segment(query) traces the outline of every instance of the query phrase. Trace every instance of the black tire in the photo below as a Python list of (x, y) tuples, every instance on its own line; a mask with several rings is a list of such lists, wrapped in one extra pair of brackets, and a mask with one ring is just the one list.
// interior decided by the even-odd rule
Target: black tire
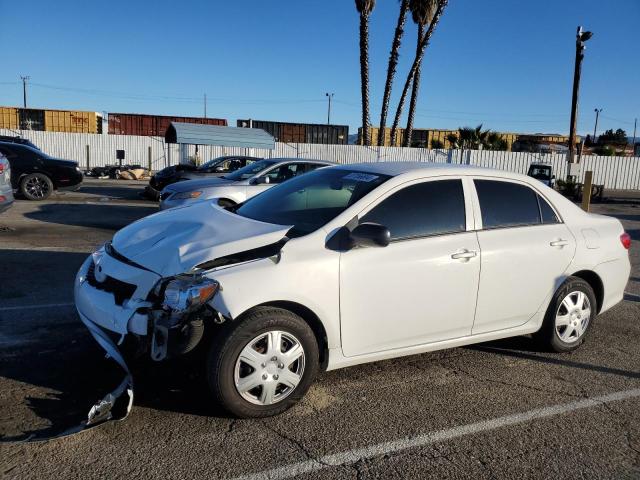
[[(578, 348), (584, 341), (589, 331), (597, 313), (597, 301), (593, 290), (589, 284), (581, 278), (575, 277), (569, 277), (557, 290), (552, 299), (546, 312), (542, 327), (534, 336), (545, 349), (559, 353), (572, 351)], [(563, 300), (569, 295), (575, 292), (581, 292), (585, 294), (589, 302), (590, 314), (584, 327), (581, 334), (574, 339), (566, 341), (561, 338), (562, 330), (569, 327), (560, 327), (556, 328), (556, 319), (558, 314), (566, 312), (566, 307), (561, 307)], [(584, 318), (579, 317), (573, 320), (582, 324)]]
[(49, 198), (54, 189), (53, 183), (47, 175), (40, 173), (34, 173), (24, 176), (20, 183), (20, 191), (23, 196), (29, 200), (36, 201), (40, 201)]
[[(257, 307), (241, 318), (224, 325), (214, 338), (207, 359), (207, 377), (210, 389), (216, 401), (231, 414), (241, 418), (255, 418), (272, 416), (284, 412), (300, 400), (306, 393), (318, 372), (319, 366), (319, 347), (313, 331), (305, 321), (293, 313), (285, 309), (270, 307)], [(276, 330), (295, 336), (304, 350), (304, 366), (298, 385), (282, 399), (269, 405), (251, 403), (240, 394), (235, 384), (236, 363), (243, 349), (258, 336)], [(257, 387), (259, 391), (264, 387)]]
[(224, 208), (226, 208), (231, 207), (236, 205), (236, 203), (231, 200), (222, 198), (218, 200), (218, 205)]

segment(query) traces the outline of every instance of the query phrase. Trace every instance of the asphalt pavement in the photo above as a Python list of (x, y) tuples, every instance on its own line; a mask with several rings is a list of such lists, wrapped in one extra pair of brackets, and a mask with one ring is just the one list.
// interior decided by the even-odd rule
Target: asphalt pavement
[(596, 319), (586, 343), (575, 353), (560, 355), (540, 351), (529, 338), (523, 337), (348, 368), (321, 374), (301, 404), (277, 417), (260, 420), (239, 420), (230, 418), (213, 404), (204, 385), (200, 355), (161, 364), (142, 362), (134, 366), (136, 397), (132, 414), (122, 422), (112, 422), (81, 433), (57, 438), (84, 420), (89, 406), (118, 383), (120, 372), (104, 355), (79, 321), (72, 305), (72, 284), (77, 269), (88, 254), (126, 224), (157, 211), (157, 204), (141, 199), (142, 182), (88, 182), (79, 192), (67, 193), (41, 203), (19, 201), (0, 217), (0, 475), (4, 478), (324, 478), (640, 478), (640, 246), (640, 203), (620, 201), (593, 206), (595, 212), (618, 216), (632, 236), (632, 272), (625, 301)]

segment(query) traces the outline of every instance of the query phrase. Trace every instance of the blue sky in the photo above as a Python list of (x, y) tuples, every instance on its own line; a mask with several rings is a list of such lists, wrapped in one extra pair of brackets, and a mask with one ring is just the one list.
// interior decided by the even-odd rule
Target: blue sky
[[(23, 97), (19, 75), (31, 75), (28, 104), (33, 107), (185, 115), (203, 115), (202, 94), (208, 93), (208, 115), (227, 118), (234, 124), (237, 118), (325, 123), (326, 119), (326, 92), (335, 92), (331, 123), (348, 124), (353, 132), (359, 125), (358, 17), (352, 0), (264, 0), (153, 1), (31, 1), (0, 0), (0, 43), (3, 47), (0, 74), (0, 105), (20, 105)], [(587, 45), (581, 90), (579, 133), (593, 131), (594, 107), (603, 108), (598, 130), (622, 127), (631, 135), (634, 117), (640, 116), (640, 63), (638, 57), (639, 0), (540, 0), (535, 2), (520, 0), (452, 0), (433, 38), (424, 62), (416, 128), (454, 128), (482, 123), (493, 130), (529, 132), (568, 132), (575, 31), (578, 24), (595, 33)], [(370, 21), (372, 124), (378, 123), (389, 49), (398, 12), (398, 0), (379, 0)], [(402, 51), (395, 94), (415, 54), (415, 26), (409, 20)]]

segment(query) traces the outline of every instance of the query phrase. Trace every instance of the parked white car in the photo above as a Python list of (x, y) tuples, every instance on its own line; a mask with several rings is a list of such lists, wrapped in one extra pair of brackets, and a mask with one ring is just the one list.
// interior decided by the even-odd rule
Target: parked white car
[(331, 166), (335, 164), (326, 161), (283, 158), (258, 160), (244, 167), (220, 177), (203, 179), (182, 181), (171, 184), (164, 188), (160, 195), (160, 209), (163, 210), (180, 206), (203, 200), (216, 198), (221, 206), (229, 207), (240, 203), (278, 184), (321, 167)]
[[(474, 167), (419, 163), (370, 163), (323, 168), (281, 184), (235, 208), (223, 209), (215, 201), (198, 202), (187, 208), (157, 213), (127, 226), (84, 262), (75, 281), (75, 300), (80, 317), (103, 348), (127, 370), (126, 363), (105, 331), (139, 341), (155, 361), (185, 353), (198, 346), (208, 349), (207, 372), (213, 397), (232, 413), (241, 417), (261, 417), (283, 412), (302, 397), (319, 371), (531, 333), (548, 347), (559, 352), (574, 350), (582, 343), (596, 316), (621, 301), (630, 271), (628, 250), (631, 240), (617, 219), (586, 213), (547, 186), (528, 176)], [(114, 399), (130, 387), (130, 376), (93, 411), (92, 422), (105, 418)], [(218, 330), (214, 336), (203, 335), (208, 328)], [(202, 339), (214, 337), (209, 345)]]

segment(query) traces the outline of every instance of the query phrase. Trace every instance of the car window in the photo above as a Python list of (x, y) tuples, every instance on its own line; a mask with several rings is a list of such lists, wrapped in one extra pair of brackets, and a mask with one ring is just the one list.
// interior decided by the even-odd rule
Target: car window
[(275, 163), (275, 161), (267, 160), (260, 160), (252, 163), (248, 163), (243, 167), (231, 173), (224, 175), (223, 178), (236, 181), (249, 179), (260, 172), (264, 170)]
[(539, 180), (547, 180), (551, 179), (551, 167), (543, 166), (531, 166), (528, 175)]
[(466, 229), (464, 198), (463, 188), (461, 180), (439, 180), (426, 182), (409, 186), (389, 196), (360, 219), (360, 222), (373, 222), (386, 226), (390, 231), (392, 240), (441, 234), (460, 232)]
[(264, 176), (269, 178), (269, 183), (274, 184), (281, 183), (294, 177), (305, 172), (305, 164), (297, 163), (289, 163), (275, 168), (266, 173)]
[(529, 187), (512, 182), (474, 179), (474, 183), (478, 195), (482, 217), (483, 229), (540, 224), (540, 210), (538, 206), (537, 194)]
[(540, 207), (540, 211), (542, 223), (547, 224), (559, 223), (559, 220), (555, 212), (545, 199), (544, 199), (539, 195), (537, 195), (538, 201)]
[(306, 164), (305, 165), (305, 172), (309, 172), (313, 171), (318, 168), (327, 166), (326, 164), (316, 163), (308, 163)]
[(275, 186), (241, 204), (234, 213), (242, 216), (269, 223), (294, 226), (287, 235), (293, 237), (304, 235), (314, 231), (326, 224), (350, 206), (390, 178), (386, 175), (334, 168), (322, 168)]

